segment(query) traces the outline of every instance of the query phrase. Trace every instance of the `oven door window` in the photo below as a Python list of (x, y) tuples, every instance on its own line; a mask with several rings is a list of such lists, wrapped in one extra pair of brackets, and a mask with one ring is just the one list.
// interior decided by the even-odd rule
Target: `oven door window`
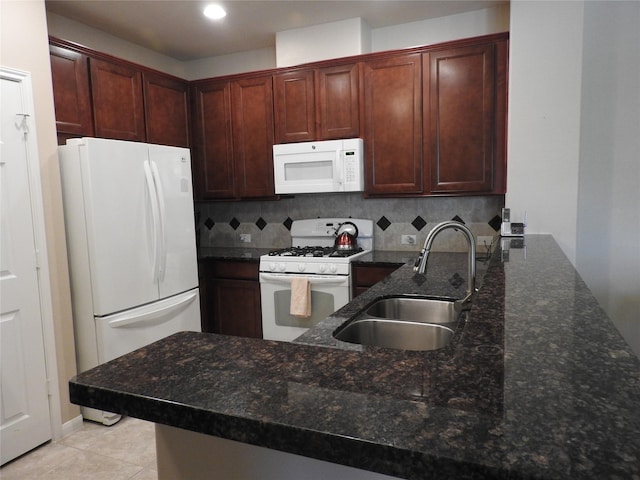
[(309, 328), (333, 313), (336, 310), (334, 300), (334, 295), (330, 293), (311, 290), (311, 316), (306, 318), (297, 317), (290, 314), (291, 290), (279, 290), (274, 293), (275, 323), (278, 326), (289, 326), (294, 327)]

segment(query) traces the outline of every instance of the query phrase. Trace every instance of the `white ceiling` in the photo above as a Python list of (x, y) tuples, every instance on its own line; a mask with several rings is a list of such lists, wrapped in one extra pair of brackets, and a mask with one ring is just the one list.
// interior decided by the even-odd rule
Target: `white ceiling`
[[(360, 17), (373, 29), (398, 24), (456, 14), (503, 4), (509, 0), (439, 0), (418, 1), (392, 0), (348, 1), (326, 0), (271, 1), (222, 0), (218, 2), (201, 0), (89, 0), (46, 0), (45, 4), (48, 11), (79, 22), (181, 61), (191, 60), (275, 46), (275, 32)], [(210, 3), (221, 3), (228, 12), (227, 17), (220, 21), (211, 21), (202, 15), (203, 7)]]

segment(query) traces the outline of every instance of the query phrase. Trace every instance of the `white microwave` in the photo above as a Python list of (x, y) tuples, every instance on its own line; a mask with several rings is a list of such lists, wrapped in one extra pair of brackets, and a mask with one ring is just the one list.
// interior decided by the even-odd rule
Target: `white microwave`
[(287, 194), (333, 192), (352, 192), (364, 190), (363, 164), (363, 140), (359, 138), (348, 139), (282, 144), (273, 145), (275, 194)]

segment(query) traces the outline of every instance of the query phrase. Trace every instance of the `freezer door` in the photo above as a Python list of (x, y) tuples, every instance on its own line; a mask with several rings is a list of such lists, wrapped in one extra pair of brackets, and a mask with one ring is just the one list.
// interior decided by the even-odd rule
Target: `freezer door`
[(185, 148), (154, 145), (149, 145), (149, 159), (154, 177), (157, 181), (162, 237), (160, 242), (162, 249), (159, 259), (159, 279), (160, 299), (198, 286), (197, 262), (190, 152)]
[(77, 228), (86, 228), (86, 238), (90, 268), (90, 278), (95, 315), (100, 316), (152, 302), (159, 298), (158, 285), (153, 269), (156, 244), (152, 203), (152, 193), (145, 174), (145, 161), (148, 157), (148, 146), (143, 143), (87, 138), (78, 147), (82, 181), (86, 225)]
[(190, 291), (141, 307), (116, 314), (96, 319), (96, 327), (99, 363), (101, 364), (180, 331), (201, 331), (199, 292), (197, 288)]

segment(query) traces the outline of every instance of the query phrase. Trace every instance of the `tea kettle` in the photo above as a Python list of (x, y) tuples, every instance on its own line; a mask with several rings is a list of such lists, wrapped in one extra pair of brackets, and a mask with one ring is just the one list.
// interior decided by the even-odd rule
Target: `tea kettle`
[(336, 237), (335, 241), (334, 246), (337, 250), (354, 250), (357, 248), (357, 244), (358, 228), (354, 223), (350, 222), (341, 223), (336, 231)]

